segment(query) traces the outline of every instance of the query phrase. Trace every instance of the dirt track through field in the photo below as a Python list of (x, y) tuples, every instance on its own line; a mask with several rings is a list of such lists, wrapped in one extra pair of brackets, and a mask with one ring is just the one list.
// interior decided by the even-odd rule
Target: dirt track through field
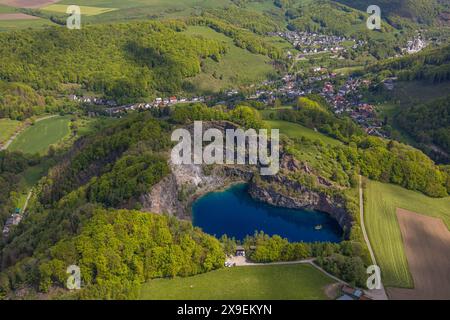
[(6, 13), (4, 14), (0, 14), (0, 21), (13, 20), (23, 20), (40, 19), (37, 17), (21, 13)]
[(53, 4), (60, 1), (61, 0), (0, 0), (0, 4), (1, 4), (13, 7), (26, 8), (38, 8)]
[(389, 288), (388, 292), (391, 299), (450, 299), (450, 233), (446, 226), (441, 219), (434, 218), (422, 215), (402, 209), (397, 209), (397, 215), (401, 231), (410, 271), (414, 281), (414, 289)]

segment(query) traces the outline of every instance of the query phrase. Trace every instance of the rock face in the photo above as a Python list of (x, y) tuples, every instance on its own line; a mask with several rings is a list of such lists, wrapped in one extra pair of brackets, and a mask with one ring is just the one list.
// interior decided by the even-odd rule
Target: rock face
[(193, 201), (206, 193), (218, 190), (238, 182), (247, 182), (252, 178), (253, 174), (251, 170), (245, 167), (221, 166), (210, 168), (199, 165), (176, 165), (170, 164), (171, 168), (171, 174), (155, 185), (149, 193), (142, 196), (140, 200), (144, 211), (156, 213), (173, 215), (181, 219), (191, 219), (191, 215), (190, 208)]
[[(295, 209), (307, 209), (320, 211), (330, 214), (338, 222), (345, 232), (349, 232), (354, 222), (351, 216), (346, 209), (346, 202), (344, 198), (338, 195), (329, 195), (328, 189), (335, 188), (331, 182), (326, 179), (315, 174), (309, 166), (301, 163), (291, 156), (282, 153), (280, 164), (281, 170), (277, 175), (261, 177), (255, 173), (259, 171), (257, 167), (230, 165), (203, 166), (199, 165), (174, 165), (169, 163), (172, 173), (152, 188), (149, 193), (141, 196), (140, 200), (144, 211), (175, 216), (181, 219), (191, 219), (191, 206), (193, 201), (204, 194), (224, 188), (236, 182), (249, 182), (249, 193), (256, 200), (276, 206)], [(297, 173), (305, 175), (316, 181), (316, 188), (310, 188), (300, 183), (297, 179), (291, 177)], [(230, 123), (224, 122), (206, 124), (205, 129), (213, 127), (224, 130), (231, 127)]]
[[(345, 200), (337, 196), (331, 196), (323, 192), (312, 190), (301, 185), (298, 182), (292, 181), (282, 176), (275, 176), (270, 178), (266, 178), (263, 184), (253, 181), (250, 183), (249, 190), (250, 195), (256, 200), (261, 201), (276, 206), (294, 209), (303, 209), (320, 211), (330, 214), (336, 220), (346, 233), (350, 230), (354, 222), (352, 218), (347, 212), (345, 205)], [(279, 190), (278, 186), (282, 186), (283, 191)], [(289, 192), (284, 192), (286, 189)]]

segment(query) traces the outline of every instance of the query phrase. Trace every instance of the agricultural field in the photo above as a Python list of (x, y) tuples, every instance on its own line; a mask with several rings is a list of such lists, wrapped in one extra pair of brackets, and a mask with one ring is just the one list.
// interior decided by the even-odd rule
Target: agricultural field
[(0, 146), (2, 145), (10, 139), (19, 127), (20, 126), (20, 122), (15, 120), (5, 119), (0, 119)]
[(9, 31), (21, 29), (32, 28), (43, 28), (49, 26), (55, 26), (55, 24), (50, 21), (45, 19), (37, 18), (38, 19), (33, 19), (11, 20), (0, 20), (0, 31)]
[(181, 16), (185, 16), (204, 8), (216, 8), (231, 4), (232, 2), (228, 0), (131, 0), (127, 1), (115, 0), (64, 0), (57, 3), (60, 5), (75, 5), (102, 8), (113, 8), (118, 10), (111, 11), (100, 15), (88, 17), (90, 21), (99, 22), (123, 20), (124, 18), (129, 19), (141, 19), (151, 17), (159, 17), (163, 16), (172, 18)]
[(429, 217), (402, 209), (397, 209), (397, 216), (400, 226), (403, 241), (410, 271), (414, 281), (414, 289), (388, 288), (388, 292), (391, 299), (431, 299), (446, 300), (450, 299), (450, 278), (447, 273), (450, 269), (450, 251), (450, 232), (441, 219)]
[(44, 154), (52, 144), (56, 144), (70, 134), (69, 125), (70, 118), (67, 116), (62, 117), (58, 116), (55, 117), (49, 118), (36, 122), (35, 124), (29, 127), (16, 138), (9, 148), (12, 151), (19, 151), (32, 154), (37, 153)]
[(16, 11), (15, 8), (8, 6), (2, 5), (2, 1), (0, 0), (0, 14), (13, 13), (17, 12)]
[(285, 121), (274, 120), (272, 121), (264, 121), (273, 129), (279, 129), (281, 133), (287, 135), (288, 137), (295, 138), (305, 137), (311, 140), (317, 140), (321, 141), (326, 144), (334, 146), (342, 144), (340, 141), (333, 139), (313, 130), (298, 124)]
[(371, 181), (367, 181), (365, 195), (366, 199), (365, 204), (365, 219), (368, 235), (376, 257), (377, 262), (381, 267), (383, 282), (386, 287), (413, 288), (413, 283), (404, 248), (404, 245), (396, 213), (398, 208), (408, 210), (423, 215), (441, 219), (448, 228), (450, 228), (450, 197), (438, 199), (431, 198), (417, 192), (407, 190), (398, 186)]
[(141, 299), (150, 300), (165, 300), (174, 299), (193, 300), (197, 299), (218, 300), (249, 300), (276, 299), (294, 300), (303, 299), (320, 300), (331, 299), (325, 293), (325, 288), (335, 282), (310, 265), (274, 265), (268, 266), (235, 267), (228, 269), (223, 269), (192, 277), (182, 278), (152, 280), (143, 286), (141, 292)]
[[(91, 16), (97, 15), (117, 10), (116, 8), (93, 7), (91, 7), (93, 6), (80, 6), (81, 13), (82, 15)], [(41, 10), (46, 11), (64, 14), (67, 12), (68, 5), (57, 4), (54, 4), (42, 8)]]
[(45, 6), (60, 1), (58, 0), (0, 0), (0, 5), (4, 5), (12, 7), (29, 8), (40, 8)]
[(232, 39), (207, 27), (198, 26), (190, 26), (185, 34), (200, 36), (225, 42), (228, 45), (229, 49), (219, 62), (208, 59), (204, 61), (203, 72), (190, 80), (196, 91), (203, 93), (215, 93), (225, 89), (234, 88), (240, 85), (244, 85), (261, 82), (270, 74), (276, 72), (270, 63), (270, 59), (265, 56), (251, 53), (244, 49), (239, 48), (235, 46)]
[(31, 27), (41, 27), (46, 26), (54, 24), (47, 20), (32, 16), (22, 13), (18, 12), (16, 8), (9, 6), (3, 5), (8, 3), (12, 3), (15, 1), (0, 0), (0, 31), (6, 31), (10, 30), (21, 29)]

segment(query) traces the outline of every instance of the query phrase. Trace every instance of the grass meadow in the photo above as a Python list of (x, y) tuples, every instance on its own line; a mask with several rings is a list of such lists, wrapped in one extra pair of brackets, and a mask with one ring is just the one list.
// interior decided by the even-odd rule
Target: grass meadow
[(39, 121), (29, 127), (20, 134), (16, 138), (9, 148), (10, 151), (19, 151), (31, 154), (38, 153), (42, 154), (46, 152), (51, 145), (59, 142), (70, 134), (69, 126), (70, 118), (67, 116), (62, 117), (58, 116)]
[(286, 121), (278, 120), (271, 120), (269, 121), (264, 121), (273, 129), (279, 129), (281, 133), (287, 135), (288, 137), (295, 138), (305, 137), (311, 140), (318, 140), (324, 143), (324, 144), (328, 144), (332, 146), (340, 145), (342, 143), (339, 141), (324, 135), (321, 133), (308, 128), (298, 124)]
[(5, 119), (0, 119), (0, 144), (2, 144), (9, 140), (9, 139), (16, 131), (20, 125), (20, 122), (15, 120)]
[(218, 63), (210, 59), (205, 60), (202, 73), (191, 79), (191, 82), (197, 91), (205, 93), (218, 92), (223, 89), (232, 88), (241, 85), (245, 85), (262, 81), (267, 78), (267, 75), (274, 72), (273, 68), (270, 64), (270, 59), (266, 56), (251, 53), (244, 49), (239, 48), (235, 46), (232, 39), (207, 27), (199, 26), (190, 26), (185, 34), (201, 36), (209, 39), (213, 39), (225, 42), (228, 46), (229, 50)]
[(399, 186), (372, 181), (368, 181), (365, 192), (365, 221), (368, 234), (371, 243), (376, 257), (377, 262), (381, 268), (384, 285), (390, 287), (398, 287), (411, 288), (413, 284), (412, 278), (408, 268), (408, 264), (405, 253), (400, 228), (397, 220), (396, 209), (401, 208), (421, 214), (442, 219), (450, 230), (450, 197), (438, 199), (428, 197), (420, 193), (404, 189)]
[(299, 300), (303, 299), (320, 300), (328, 299), (323, 288), (335, 282), (310, 265), (273, 265), (271, 266), (254, 266), (227, 268), (187, 278), (163, 279), (152, 280), (143, 285), (140, 298), (147, 300), (170, 300), (174, 299), (193, 300), (199, 299), (212, 300), (261, 300), (265, 299), (284, 300)]

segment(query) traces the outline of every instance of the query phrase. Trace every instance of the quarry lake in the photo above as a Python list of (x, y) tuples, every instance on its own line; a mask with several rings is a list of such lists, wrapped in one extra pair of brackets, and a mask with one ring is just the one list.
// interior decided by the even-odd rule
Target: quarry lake
[(262, 231), (270, 235), (278, 235), (292, 242), (341, 242), (343, 231), (336, 221), (326, 213), (310, 211), (275, 207), (252, 199), (248, 193), (246, 184), (238, 184), (222, 192), (216, 192), (210, 193), (196, 200), (193, 205), (193, 224), (203, 229), (206, 233), (220, 237), (225, 234), (230, 237), (234, 237), (238, 240), (242, 240), (248, 235), (253, 235), (255, 231)]

